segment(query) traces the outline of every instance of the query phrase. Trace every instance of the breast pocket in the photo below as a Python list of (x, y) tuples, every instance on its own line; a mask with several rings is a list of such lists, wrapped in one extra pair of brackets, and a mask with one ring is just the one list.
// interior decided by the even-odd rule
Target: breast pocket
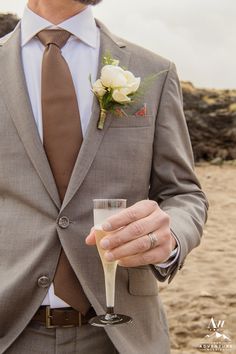
[(131, 295), (142, 296), (156, 296), (158, 293), (158, 288), (157, 281), (152, 272), (151, 269), (147, 266), (148, 267), (128, 268), (128, 290)]
[(153, 120), (154, 120), (152, 115), (140, 116), (131, 115), (123, 117), (118, 117), (113, 115), (112, 118), (111, 125), (110, 123), (110, 128), (121, 128), (138, 127), (147, 127), (151, 125), (152, 125)]

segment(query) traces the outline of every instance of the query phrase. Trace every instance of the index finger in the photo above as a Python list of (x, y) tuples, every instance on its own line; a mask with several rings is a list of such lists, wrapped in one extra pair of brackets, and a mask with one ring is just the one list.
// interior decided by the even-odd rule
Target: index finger
[(149, 200), (144, 200), (136, 203), (130, 207), (125, 209), (118, 213), (108, 218), (102, 225), (103, 230), (106, 231), (113, 231), (128, 225), (129, 224), (133, 222), (141, 219), (149, 215), (155, 211), (158, 206), (158, 205), (155, 201)]

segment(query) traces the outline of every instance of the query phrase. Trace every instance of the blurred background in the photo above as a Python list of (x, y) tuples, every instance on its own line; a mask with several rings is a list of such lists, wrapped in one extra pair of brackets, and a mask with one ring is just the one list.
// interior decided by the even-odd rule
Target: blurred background
[[(236, 74), (234, 69), (236, 53), (235, 36), (235, 28), (236, 4), (235, 0), (127, 0), (105, 0), (94, 9), (96, 16), (103, 21), (115, 33), (161, 54), (174, 61), (178, 68), (181, 79), (191, 81), (197, 86), (213, 88), (235, 88)], [(27, 0), (0, 0), (0, 11), (16, 13), (21, 17)]]
[[(218, 351), (236, 354), (236, 191), (236, 72), (235, 68), (236, 50), (236, 4), (234, 0), (104, 0), (101, 4), (94, 8), (95, 16), (105, 23), (112, 32), (162, 55), (176, 63), (182, 84), (184, 109), (189, 130), (196, 164), (196, 172), (210, 203), (209, 216), (202, 243), (188, 258), (184, 267), (171, 284), (160, 284), (160, 290), (166, 309), (169, 321), (172, 350), (171, 354), (196, 354), (202, 352), (198, 347), (207, 342), (216, 343), (215, 332), (209, 330), (208, 326), (212, 317), (217, 321), (225, 321), (225, 326), (221, 331), (217, 340), (232, 348)], [(26, 0), (0, 0), (0, 36), (10, 31), (22, 15)], [(5, 15), (9, 12), (16, 15)], [(213, 335), (210, 339), (205, 335)], [(227, 336), (227, 341), (223, 335)]]

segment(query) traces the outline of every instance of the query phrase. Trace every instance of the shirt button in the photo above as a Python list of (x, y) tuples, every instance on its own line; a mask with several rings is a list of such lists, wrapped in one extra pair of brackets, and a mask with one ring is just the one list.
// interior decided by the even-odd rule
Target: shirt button
[(42, 288), (48, 288), (50, 284), (50, 279), (46, 276), (40, 276), (42, 277), (38, 278), (38, 286)]
[(58, 224), (60, 228), (65, 229), (69, 227), (70, 223), (70, 221), (68, 217), (64, 216), (62, 217), (60, 217), (58, 221)]

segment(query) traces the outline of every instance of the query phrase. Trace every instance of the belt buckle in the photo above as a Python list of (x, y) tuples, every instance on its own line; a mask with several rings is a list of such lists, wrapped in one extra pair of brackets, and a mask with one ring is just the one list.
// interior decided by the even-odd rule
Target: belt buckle
[[(60, 327), (65, 328), (71, 328), (76, 326), (75, 324), (61, 325), (62, 326), (57, 325), (53, 325), (52, 326), (51, 321), (53, 317), (51, 313), (51, 309), (50, 306), (46, 306), (46, 328), (56, 328)], [(82, 316), (81, 312), (78, 312), (78, 327), (81, 327), (82, 325)]]
[(46, 306), (46, 328), (56, 328), (60, 326), (54, 325), (51, 324), (51, 320), (53, 316), (51, 314), (51, 310), (50, 306)]

